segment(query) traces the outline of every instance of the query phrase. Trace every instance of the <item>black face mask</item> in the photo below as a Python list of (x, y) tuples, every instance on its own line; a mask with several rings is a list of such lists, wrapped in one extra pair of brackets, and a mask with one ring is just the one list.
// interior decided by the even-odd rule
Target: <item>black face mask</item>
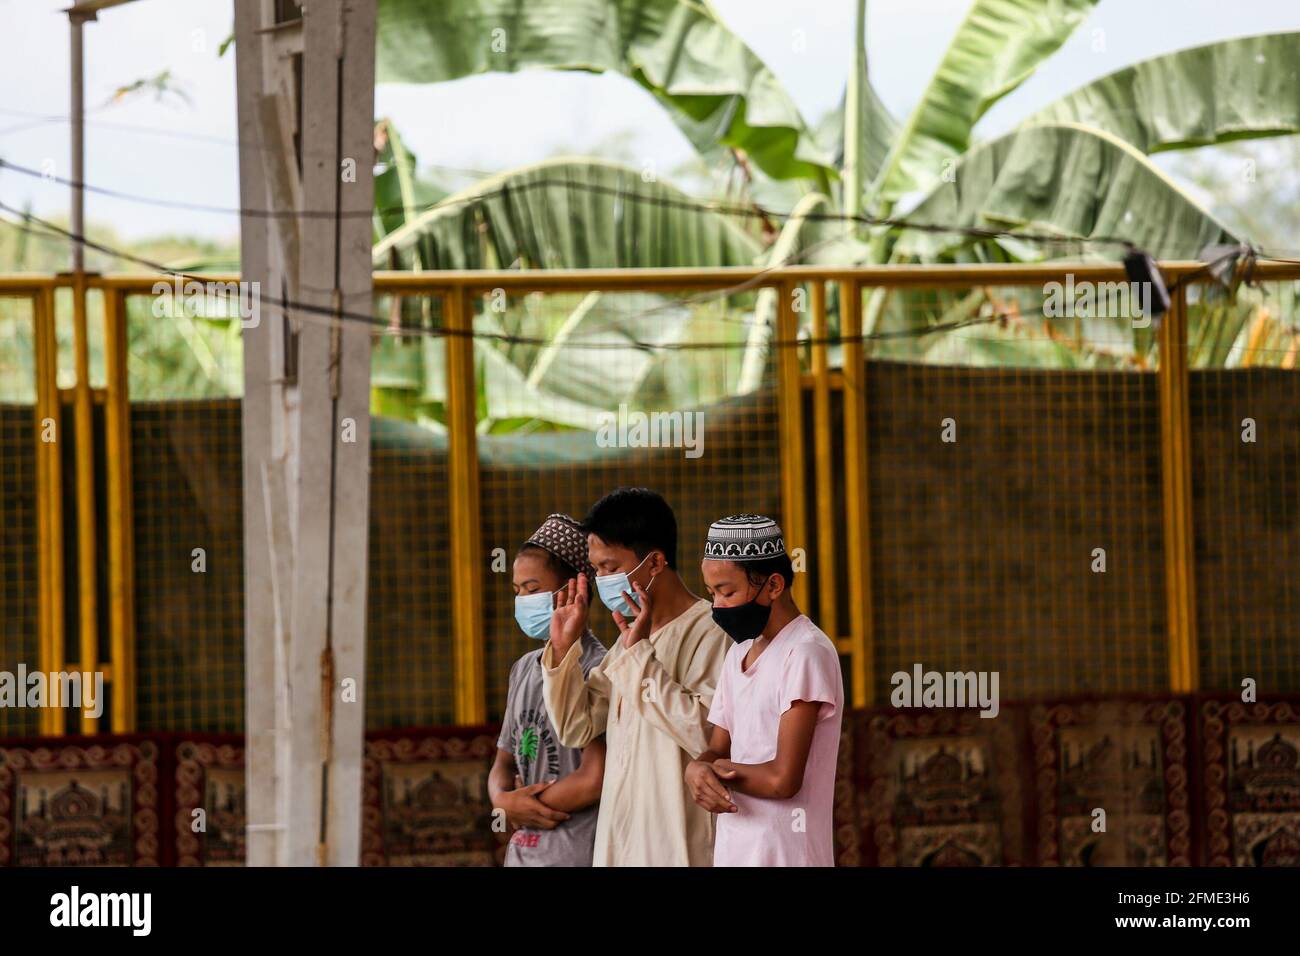
[(768, 623), (772, 609), (770, 605), (757, 604), (757, 594), (754, 599), (742, 605), (727, 607), (713, 606), (712, 617), (715, 623), (737, 643), (756, 638), (760, 635)]

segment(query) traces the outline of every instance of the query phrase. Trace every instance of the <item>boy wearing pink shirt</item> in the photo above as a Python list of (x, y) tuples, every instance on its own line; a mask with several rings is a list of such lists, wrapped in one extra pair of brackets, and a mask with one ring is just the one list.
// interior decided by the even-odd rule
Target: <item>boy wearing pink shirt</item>
[(685, 780), (696, 802), (717, 815), (714, 866), (833, 866), (833, 795), (843, 707), (843, 683), (837, 648), (797, 607), (789, 591), (794, 572), (779, 527), (768, 517), (737, 514), (714, 523), (710, 528), (701, 572), (712, 600), (714, 621), (737, 642), (727, 654), (708, 717), (713, 726), (708, 750), (686, 766)]

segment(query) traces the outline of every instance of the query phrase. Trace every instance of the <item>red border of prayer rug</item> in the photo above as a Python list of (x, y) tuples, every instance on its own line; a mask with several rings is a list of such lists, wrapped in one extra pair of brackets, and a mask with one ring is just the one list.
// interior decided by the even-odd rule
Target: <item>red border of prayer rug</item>
[[(1185, 699), (1135, 699), (1108, 698), (1036, 704), (1030, 710), (1034, 778), (1037, 790), (1037, 860), (1040, 865), (1091, 866), (1187, 866), (1193, 863), (1189, 779), (1188, 707)], [(1105, 810), (1104, 831), (1099, 829), (1103, 819), (1095, 814)]]
[(855, 752), (856, 777), (865, 806), (862, 822), (868, 848), (867, 865), (896, 866), (982, 866), (1015, 865), (1025, 862), (1025, 835), (1022, 816), (1025, 798), (1018, 743), (1021, 739), (1021, 715), (1004, 705), (996, 718), (981, 718), (976, 711), (878, 708), (864, 714), (859, 724)]
[(160, 748), (154, 740), (106, 737), (99, 741), (94, 738), (63, 738), (0, 745), (0, 866), (93, 865), (120, 866), (157, 866), (162, 862), (159, 779)]
[[(174, 814), (175, 866), (241, 866), (246, 863), (246, 788), (243, 737), (226, 742), (200, 739), (187, 739), (177, 742), (174, 747), (175, 769), (173, 776), (175, 788)], [(202, 809), (202, 817), (196, 817), (196, 811)]]
[(497, 726), (455, 727), (368, 732), (365, 747), (362, 804), (362, 866), (494, 866), (503, 862), (505, 835), (493, 832), (494, 820), (486, 789), (487, 776), (496, 751)]
[(1209, 699), (1201, 701), (1199, 710), (1202, 758), (1204, 767), (1204, 807), (1206, 862), (1214, 866), (1300, 866), (1300, 698), (1267, 703), (1243, 703), (1238, 700)]

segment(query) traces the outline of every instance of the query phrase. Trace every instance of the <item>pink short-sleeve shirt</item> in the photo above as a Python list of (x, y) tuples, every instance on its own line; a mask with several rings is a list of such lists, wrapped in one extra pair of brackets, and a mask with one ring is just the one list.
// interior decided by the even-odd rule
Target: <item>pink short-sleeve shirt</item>
[(758, 798), (731, 791), (738, 813), (718, 813), (714, 853), (714, 866), (833, 866), (833, 798), (843, 705), (843, 682), (838, 653), (833, 643), (807, 616), (801, 615), (781, 630), (746, 673), (741, 666), (754, 641), (740, 642), (728, 652), (709, 712), (710, 722), (730, 732), (732, 761), (741, 764), (765, 763), (775, 758), (781, 716), (798, 700), (821, 703), (800, 792), (786, 800)]

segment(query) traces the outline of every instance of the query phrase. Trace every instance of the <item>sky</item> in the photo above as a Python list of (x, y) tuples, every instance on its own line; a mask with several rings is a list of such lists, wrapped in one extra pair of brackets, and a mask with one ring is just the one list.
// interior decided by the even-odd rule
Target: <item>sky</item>
[[(238, 205), (234, 52), (218, 57), (217, 48), (232, 30), (232, 0), (140, 0), (105, 12), (86, 27), (87, 183), (132, 193), (225, 207)], [(620, 141), (642, 162), (667, 171), (692, 157), (688, 143), (649, 95), (620, 75), (538, 73), (474, 77), (433, 86), (383, 85), (376, 90), (376, 116), (390, 116), (421, 163), (454, 170), (500, 170), (560, 153), (589, 154)], [(1150, 56), (1231, 37), (1300, 29), (1300, 2), (1279, 0), (1103, 0), (1070, 40), (1023, 85), (995, 106), (976, 128), (977, 139), (996, 136), (1045, 104), (1091, 80)], [(0, 0), (0, 156), (13, 163), (69, 177), (69, 60), (66, 0)], [(711, 0), (720, 17), (766, 62), (810, 123), (838, 104), (851, 57), (853, 0)], [(871, 78), (886, 106), (900, 119), (917, 103), (971, 0), (868, 0), (867, 51)], [(238, 236), (237, 216), (152, 207), (93, 194), (87, 196), (87, 220), (111, 225), (125, 240), (174, 233), (231, 241)], [(0, 169), (0, 202), (48, 217), (67, 213), (68, 188)], [(146, 92), (113, 103), (114, 90), (166, 70), (184, 95), (155, 96)]]

